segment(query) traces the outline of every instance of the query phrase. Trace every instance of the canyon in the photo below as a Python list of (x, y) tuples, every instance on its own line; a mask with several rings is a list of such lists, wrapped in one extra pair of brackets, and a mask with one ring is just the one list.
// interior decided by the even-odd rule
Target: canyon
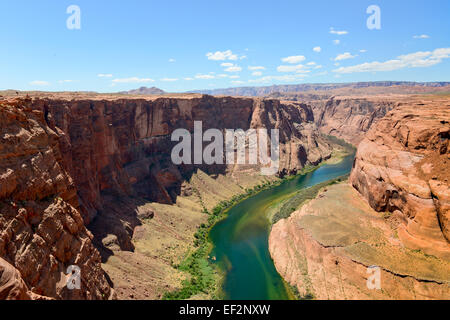
[[(112, 96), (90, 95), (86, 97), (51, 94), (50, 97), (35, 96), (9, 97), (0, 101), (0, 254), (4, 270), (15, 270), (1, 273), (17, 280), (16, 284), (22, 288), (24, 283), (31, 294), (49, 298), (67, 299), (158, 298), (165, 291), (176, 288), (184, 276), (172, 267), (173, 259), (181, 259), (192, 246), (193, 236), (199, 225), (206, 222), (208, 216), (204, 211), (212, 208), (220, 201), (242, 192), (247, 188), (268, 180), (258, 175), (259, 165), (238, 166), (174, 165), (170, 159), (170, 151), (174, 144), (169, 137), (174, 129), (183, 128), (192, 132), (194, 121), (202, 120), (204, 128), (243, 128), (276, 128), (280, 130), (280, 175), (294, 173), (308, 165), (315, 165), (331, 156), (332, 146), (318, 131), (313, 121), (313, 114), (309, 105), (293, 102), (281, 102), (275, 99), (216, 97), (197, 95), (166, 97), (127, 98)], [(82, 276), (81, 290), (68, 290), (66, 271), (71, 264), (80, 267)], [(10, 280), (2, 278), (1, 287)], [(141, 270), (150, 270), (144, 276)]]
[[(351, 144), (357, 146), (364, 137), (365, 133), (370, 129), (373, 124), (386, 115), (386, 113), (396, 107), (406, 97), (402, 96), (381, 96), (377, 95), (367, 96), (347, 96), (338, 95), (325, 98), (322, 96), (301, 96), (300, 99), (304, 101), (312, 107), (315, 122), (321, 132), (327, 135), (331, 135), (344, 140)], [(291, 99), (295, 101), (299, 99), (294, 94), (287, 97), (282, 97)]]
[[(275, 223), (270, 234), (269, 248), (277, 269), (286, 280), (298, 289), (300, 295), (320, 299), (450, 299), (450, 244), (448, 236), (450, 159), (449, 147), (450, 117), (450, 101), (447, 97), (431, 96), (419, 96), (401, 100), (373, 125), (359, 144), (349, 181), (324, 188), (315, 199), (305, 202), (288, 218)], [(370, 275), (368, 271), (372, 265), (380, 268), (381, 288), (373, 291), (367, 284)], [(343, 136), (354, 143), (351, 136)]]
[[(160, 299), (165, 292), (178, 290), (189, 275), (176, 267), (195, 247), (195, 234), (200, 226), (208, 222), (209, 213), (218, 204), (250, 189), (299, 172), (304, 168), (318, 165), (331, 158), (339, 150), (333, 136), (359, 147), (349, 181), (327, 187), (314, 199), (299, 207), (289, 218), (278, 221), (270, 231), (269, 250), (278, 271), (286, 281), (297, 288), (301, 296), (312, 296), (319, 299), (414, 298), (448, 298), (449, 269), (448, 116), (449, 100), (443, 96), (412, 96), (404, 94), (363, 94), (354, 88), (336, 90), (331, 88), (326, 92), (296, 92), (272, 93), (266, 97), (237, 97), (188, 94), (141, 95), (137, 90), (126, 94), (3, 92), (0, 105), (0, 298), (37, 299)], [(193, 133), (195, 121), (202, 121), (204, 129), (280, 129), (280, 162), (278, 176), (260, 176), (261, 165), (174, 165), (171, 160), (171, 133), (180, 127)], [(382, 267), (383, 290), (366, 291), (367, 268), (370, 264)], [(81, 290), (67, 290), (67, 268), (72, 265), (80, 266), (82, 276)], [(193, 297), (199, 299), (212, 298), (203, 294)]]

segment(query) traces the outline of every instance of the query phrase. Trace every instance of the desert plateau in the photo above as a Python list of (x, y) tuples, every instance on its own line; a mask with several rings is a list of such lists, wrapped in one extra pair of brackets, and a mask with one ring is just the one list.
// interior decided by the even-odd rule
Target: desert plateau
[[(449, 3), (417, 1), (407, 5), (381, 0), (376, 5), (361, 1), (316, 3), (308, 1), (216, 2), (113, 2), (80, 0), (73, 5), (21, 0), (0, 5), (1, 24), (9, 30), (3, 39), (8, 50), (0, 52), (0, 294), (0, 300), (32, 300), (35, 305), (64, 300), (105, 300), (105, 310), (122, 300), (139, 300), (148, 309), (162, 311), (169, 318), (209, 318), (235, 316), (274, 316), (308, 307), (340, 313), (323, 300), (435, 300), (450, 301), (450, 92)], [(406, 305), (394, 304), (400, 310), (414, 310)], [(233, 24), (227, 13), (233, 7)]]

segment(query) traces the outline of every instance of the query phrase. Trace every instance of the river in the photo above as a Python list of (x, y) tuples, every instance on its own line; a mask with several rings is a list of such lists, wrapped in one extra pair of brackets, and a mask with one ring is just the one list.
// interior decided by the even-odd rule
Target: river
[(347, 174), (351, 171), (354, 155), (347, 156), (340, 162), (336, 164), (324, 164), (314, 171), (296, 177), (270, 189), (265, 190), (239, 203), (230, 209), (226, 218), (215, 225), (211, 230), (209, 236), (214, 246), (211, 255), (215, 257), (215, 263), (222, 269), (225, 274), (222, 290), (225, 299), (276, 300), (295, 299), (292, 293), (276, 270), (268, 250), (268, 238), (271, 225), (269, 214), (277, 204), (291, 196), (300, 189), (307, 188), (334, 178)]

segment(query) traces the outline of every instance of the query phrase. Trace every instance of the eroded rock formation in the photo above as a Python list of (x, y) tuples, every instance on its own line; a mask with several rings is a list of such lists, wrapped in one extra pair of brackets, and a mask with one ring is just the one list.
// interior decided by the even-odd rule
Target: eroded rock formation
[(0, 257), (0, 300), (31, 300), (31, 296), (29, 292), (28, 288), (23, 280), (19, 271), (6, 261)]
[(322, 133), (340, 138), (351, 144), (357, 146), (371, 126), (386, 115), (386, 113), (396, 106), (403, 100), (408, 99), (406, 95), (373, 94), (369, 95), (362, 92), (345, 92), (312, 91), (303, 93), (296, 92), (282, 93), (274, 93), (269, 96), (290, 101), (301, 101), (310, 105), (313, 112), (314, 122)]
[[(92, 235), (86, 228), (79, 210), (77, 192), (73, 180), (64, 168), (59, 135), (46, 124), (44, 112), (34, 109), (22, 101), (16, 101), (7, 105), (0, 105), (0, 256), (13, 265), (33, 293), (50, 297), (69, 299), (99, 299), (111, 297), (112, 292), (100, 266), (100, 256), (92, 243)], [(68, 290), (66, 286), (67, 277), (66, 272), (70, 265), (80, 266), (83, 278), (80, 290)]]
[[(284, 279), (297, 288), (301, 296), (306, 298), (342, 300), (355, 299), (450, 299), (450, 261), (425, 254), (421, 251), (408, 248), (403, 245), (397, 234), (395, 226), (395, 217), (388, 218), (373, 210), (354, 188), (347, 183), (328, 186), (314, 199), (295, 212), (287, 219), (280, 220), (273, 226), (269, 240), (269, 249), (277, 269)], [(370, 267), (379, 267), (379, 288), (371, 276), (375, 276)]]
[[(301, 168), (306, 164), (317, 163), (330, 156), (330, 147), (320, 136), (314, 128), (311, 109), (307, 105), (296, 103), (281, 103), (277, 100), (200, 96), (184, 98), (125, 99), (92, 101), (88, 100), (65, 101), (61, 100), (34, 100), (31, 107), (44, 111), (49, 126), (59, 133), (64, 165), (77, 186), (85, 221), (90, 222), (103, 207), (101, 191), (111, 191), (121, 194), (133, 194), (159, 202), (171, 203), (179, 192), (180, 182), (193, 170), (190, 166), (175, 167), (170, 158), (171, 147), (176, 143), (170, 142), (170, 136), (174, 129), (185, 128), (192, 132), (194, 121), (202, 121), (204, 131), (210, 128), (225, 129), (280, 128), (280, 170), (294, 171)], [(228, 169), (224, 166), (214, 169), (223, 172)], [(212, 170), (204, 165), (205, 171)]]
[(406, 103), (392, 111), (373, 128), (359, 146), (350, 180), (352, 184), (367, 200), (374, 210), (391, 212), (399, 217), (398, 234), (403, 243), (409, 247), (422, 250), (426, 253), (450, 259), (450, 149), (449, 145), (450, 131), (450, 105), (448, 100), (422, 101)]
[(315, 122), (323, 133), (341, 138), (354, 145), (358, 145), (363, 138), (365, 134), (375, 122), (381, 118), (396, 105), (395, 101), (391, 99), (375, 97), (331, 97), (330, 99), (324, 100), (314, 100), (309, 102), (313, 109)]
[[(331, 156), (331, 146), (321, 137), (312, 121), (312, 110), (306, 105), (292, 102), (282, 103), (277, 100), (190, 95), (183, 97), (170, 98), (118, 99), (114, 97), (66, 100), (62, 98), (21, 98), (0, 102), (0, 255), (18, 270), (29, 290), (35, 294), (62, 299), (109, 299), (113, 293), (101, 267), (100, 255), (93, 243), (100, 249), (103, 257), (112, 254), (109, 245), (133, 252), (134, 246), (131, 240), (134, 229), (141, 224), (136, 209), (149, 201), (171, 204), (182, 191), (183, 180), (188, 179), (197, 168), (191, 165), (176, 166), (171, 163), (170, 152), (173, 145), (169, 136), (177, 128), (193, 129), (194, 121), (203, 121), (203, 129), (214, 128), (223, 129), (280, 128), (280, 173), (292, 173), (308, 164), (316, 164)], [(67, 290), (65, 271), (70, 264), (80, 266), (83, 281), (81, 290)], [(237, 166), (199, 166), (206, 173), (231, 173), (243, 169)]]
[[(269, 247), (277, 269), (286, 280), (297, 287), (301, 295), (323, 299), (450, 299), (450, 285), (449, 198), (450, 160), (449, 156), (450, 100), (431, 97), (424, 100), (411, 99), (407, 102), (402, 102), (374, 125), (359, 145), (353, 169), (348, 183), (328, 187), (312, 201), (304, 205), (287, 219), (280, 221), (274, 225), (270, 235)], [(372, 290), (367, 284), (369, 266), (378, 266), (381, 271), (381, 290)]]

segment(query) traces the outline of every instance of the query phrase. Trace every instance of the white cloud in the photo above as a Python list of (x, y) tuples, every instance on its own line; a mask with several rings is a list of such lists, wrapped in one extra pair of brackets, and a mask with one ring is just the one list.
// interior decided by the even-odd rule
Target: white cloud
[(293, 74), (293, 75), (273, 76), (265, 76), (261, 78), (248, 80), (249, 82), (258, 83), (265, 83), (275, 81), (291, 82), (295, 81), (304, 80), (302, 79), (308, 75), (302, 74)]
[(218, 74), (217, 77), (220, 78), (225, 78), (229, 76), (228, 74)]
[(243, 55), (238, 58), (241, 60), (245, 59), (248, 57), (245, 55)]
[(198, 74), (194, 77), (197, 79), (214, 79), (215, 77), (213, 75), (209, 74)]
[(316, 64), (315, 62), (309, 62), (305, 65), (310, 66), (312, 66)]
[(362, 49), (358, 51), (361, 53), (364, 53), (368, 51), (364, 49)]
[(155, 80), (148, 78), (141, 78), (135, 77), (132, 77), (128, 78), (123, 78), (113, 79), (112, 81), (114, 84), (119, 83), (143, 83), (154, 82)]
[(340, 35), (344, 35), (348, 34), (348, 31), (342, 30), (343, 31), (334, 30), (334, 29), (332, 26), (330, 29), (330, 34)]
[(245, 82), (243, 81), (238, 80), (235, 80), (231, 81), (231, 83), (236, 84), (242, 84)]
[(252, 74), (252, 76), (262, 76), (262, 72), (260, 71), (254, 71)]
[(168, 61), (172, 63), (175, 62), (176, 62), (176, 60), (172, 58), (171, 57)]
[(426, 39), (430, 38), (430, 36), (425, 34), (421, 34), (423, 35), (414, 35), (413, 38), (416, 39)]
[(33, 86), (47, 86), (51, 84), (47, 81), (37, 80), (33, 81), (32, 80), (29, 84)]
[[(226, 72), (238, 72), (242, 71), (242, 68), (239, 66), (229, 62), (228, 62), (221, 63), (221, 66), (226, 68), (223, 70)], [(212, 74), (211, 72), (210, 74)], [(224, 77), (223, 75), (222, 77)]]
[(333, 60), (335, 61), (339, 61), (349, 59), (355, 58), (356, 56), (357, 55), (353, 55), (348, 52), (345, 52), (345, 53), (337, 55), (337, 57)]
[(217, 61), (226, 60), (237, 60), (238, 58), (236, 54), (233, 54), (231, 50), (228, 50), (224, 51), (217, 51), (214, 53), (210, 52), (206, 54), (208, 60), (213, 60)]
[(242, 71), (242, 68), (238, 66), (234, 66), (236, 65), (232, 66), (231, 66), (225, 69), (224, 70), (224, 71), (229, 72), (238, 72)]
[(333, 40), (333, 42), (335, 45), (339, 45), (340, 44), (340, 40), (336, 39), (337, 40)]
[(341, 64), (337, 62), (333, 64), (336, 66), (339, 66)]
[(368, 72), (373, 72), (392, 71), (405, 68), (427, 67), (435, 65), (450, 57), (450, 48), (440, 48), (433, 51), (421, 52), (417, 52), (399, 56), (395, 59), (390, 60), (383, 62), (373, 61), (375, 62), (368, 62), (361, 64), (347, 67), (343, 67), (333, 70), (333, 72), (344, 74), (345, 73)]
[(267, 69), (266, 68), (262, 66), (249, 66), (248, 69), (252, 71), (263, 70)]
[(280, 59), (284, 62), (293, 64), (301, 62), (305, 60), (306, 58), (302, 55), (299, 55), (295, 56), (291, 56)]
[(314, 67), (314, 69), (318, 69), (322, 68), (322, 65), (318, 65)]
[(313, 51), (318, 53), (321, 52), (321, 47), (319, 46), (317, 46), (313, 48)]
[(185, 77), (184, 80), (187, 81), (191, 81), (195, 79), (191, 77), (190, 77)]
[(176, 78), (162, 78), (161, 81), (168, 82), (172, 82), (177, 81), (180, 79)]
[(240, 78), (240, 76), (236, 75), (230, 75), (229, 78), (232, 79), (236, 79)]
[(298, 65), (282, 65), (277, 67), (277, 71), (280, 72), (290, 72), (303, 73), (307, 73), (311, 71), (305, 69), (307, 68), (304, 65), (300, 64)]
[(103, 74), (101, 73), (97, 75), (98, 77), (105, 78), (109, 78), (113, 76), (112, 74)]

